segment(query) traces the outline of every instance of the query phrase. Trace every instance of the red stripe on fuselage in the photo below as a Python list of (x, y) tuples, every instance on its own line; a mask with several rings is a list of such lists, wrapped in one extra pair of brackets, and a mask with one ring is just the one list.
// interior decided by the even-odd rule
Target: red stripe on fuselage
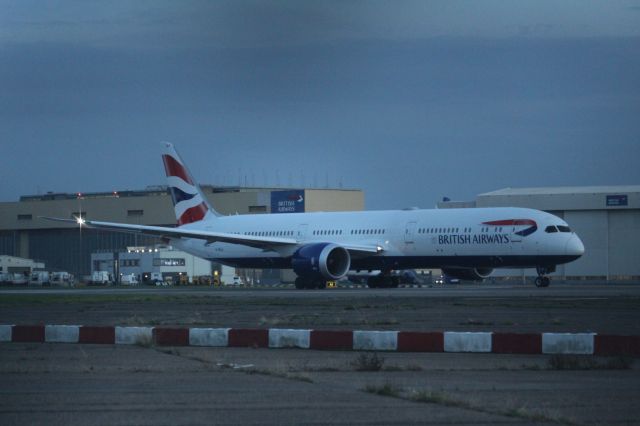
[(487, 222), (483, 222), (484, 225), (499, 226), (509, 226), (526, 225), (537, 226), (536, 222), (532, 220), (528, 219), (512, 219), (508, 220), (504, 220)]
[(167, 176), (175, 176), (180, 178), (189, 184), (194, 186), (194, 183), (189, 178), (185, 168), (177, 161), (172, 157), (168, 155), (163, 155), (163, 160), (165, 171)]
[(196, 206), (188, 209), (179, 217), (178, 224), (181, 225), (197, 222), (203, 219), (207, 211), (207, 208), (204, 202)]

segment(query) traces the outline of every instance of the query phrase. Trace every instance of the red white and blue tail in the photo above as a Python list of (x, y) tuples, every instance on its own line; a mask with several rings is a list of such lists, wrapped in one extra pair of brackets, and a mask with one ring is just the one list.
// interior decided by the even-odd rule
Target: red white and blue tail
[(165, 142), (162, 156), (166, 174), (168, 186), (170, 190), (176, 217), (179, 226), (201, 221), (209, 216), (220, 216), (210, 205), (193, 178), (172, 144)]

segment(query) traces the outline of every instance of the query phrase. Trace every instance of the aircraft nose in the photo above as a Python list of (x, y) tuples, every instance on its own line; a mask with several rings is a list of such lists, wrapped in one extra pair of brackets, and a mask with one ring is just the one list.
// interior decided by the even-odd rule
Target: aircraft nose
[(574, 256), (577, 258), (583, 255), (585, 251), (584, 245), (580, 239), (576, 234), (573, 234), (567, 242), (565, 249), (566, 254), (570, 256)]

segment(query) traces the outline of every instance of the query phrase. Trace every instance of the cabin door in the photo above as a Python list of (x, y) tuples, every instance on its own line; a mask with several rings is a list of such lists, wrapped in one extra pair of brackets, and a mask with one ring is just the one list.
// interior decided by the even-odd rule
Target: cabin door
[(406, 225), (404, 237), (405, 244), (413, 244), (415, 241), (416, 222), (408, 222)]
[(299, 241), (301, 241), (305, 239), (307, 233), (308, 225), (309, 224), (300, 224), (298, 227), (296, 239)]

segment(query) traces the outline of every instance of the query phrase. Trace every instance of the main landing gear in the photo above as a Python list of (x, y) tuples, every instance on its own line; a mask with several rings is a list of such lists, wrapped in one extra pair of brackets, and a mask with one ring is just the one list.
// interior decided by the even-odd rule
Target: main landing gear
[(535, 280), (534, 282), (535, 282), (536, 287), (548, 287), (550, 284), (550, 278), (544, 275), (554, 272), (555, 272), (555, 267), (537, 267), (536, 269), (538, 276)]
[(400, 277), (393, 275), (393, 276), (388, 273), (382, 273), (375, 276), (370, 276), (367, 280), (367, 284), (369, 288), (398, 288), (400, 281)]

